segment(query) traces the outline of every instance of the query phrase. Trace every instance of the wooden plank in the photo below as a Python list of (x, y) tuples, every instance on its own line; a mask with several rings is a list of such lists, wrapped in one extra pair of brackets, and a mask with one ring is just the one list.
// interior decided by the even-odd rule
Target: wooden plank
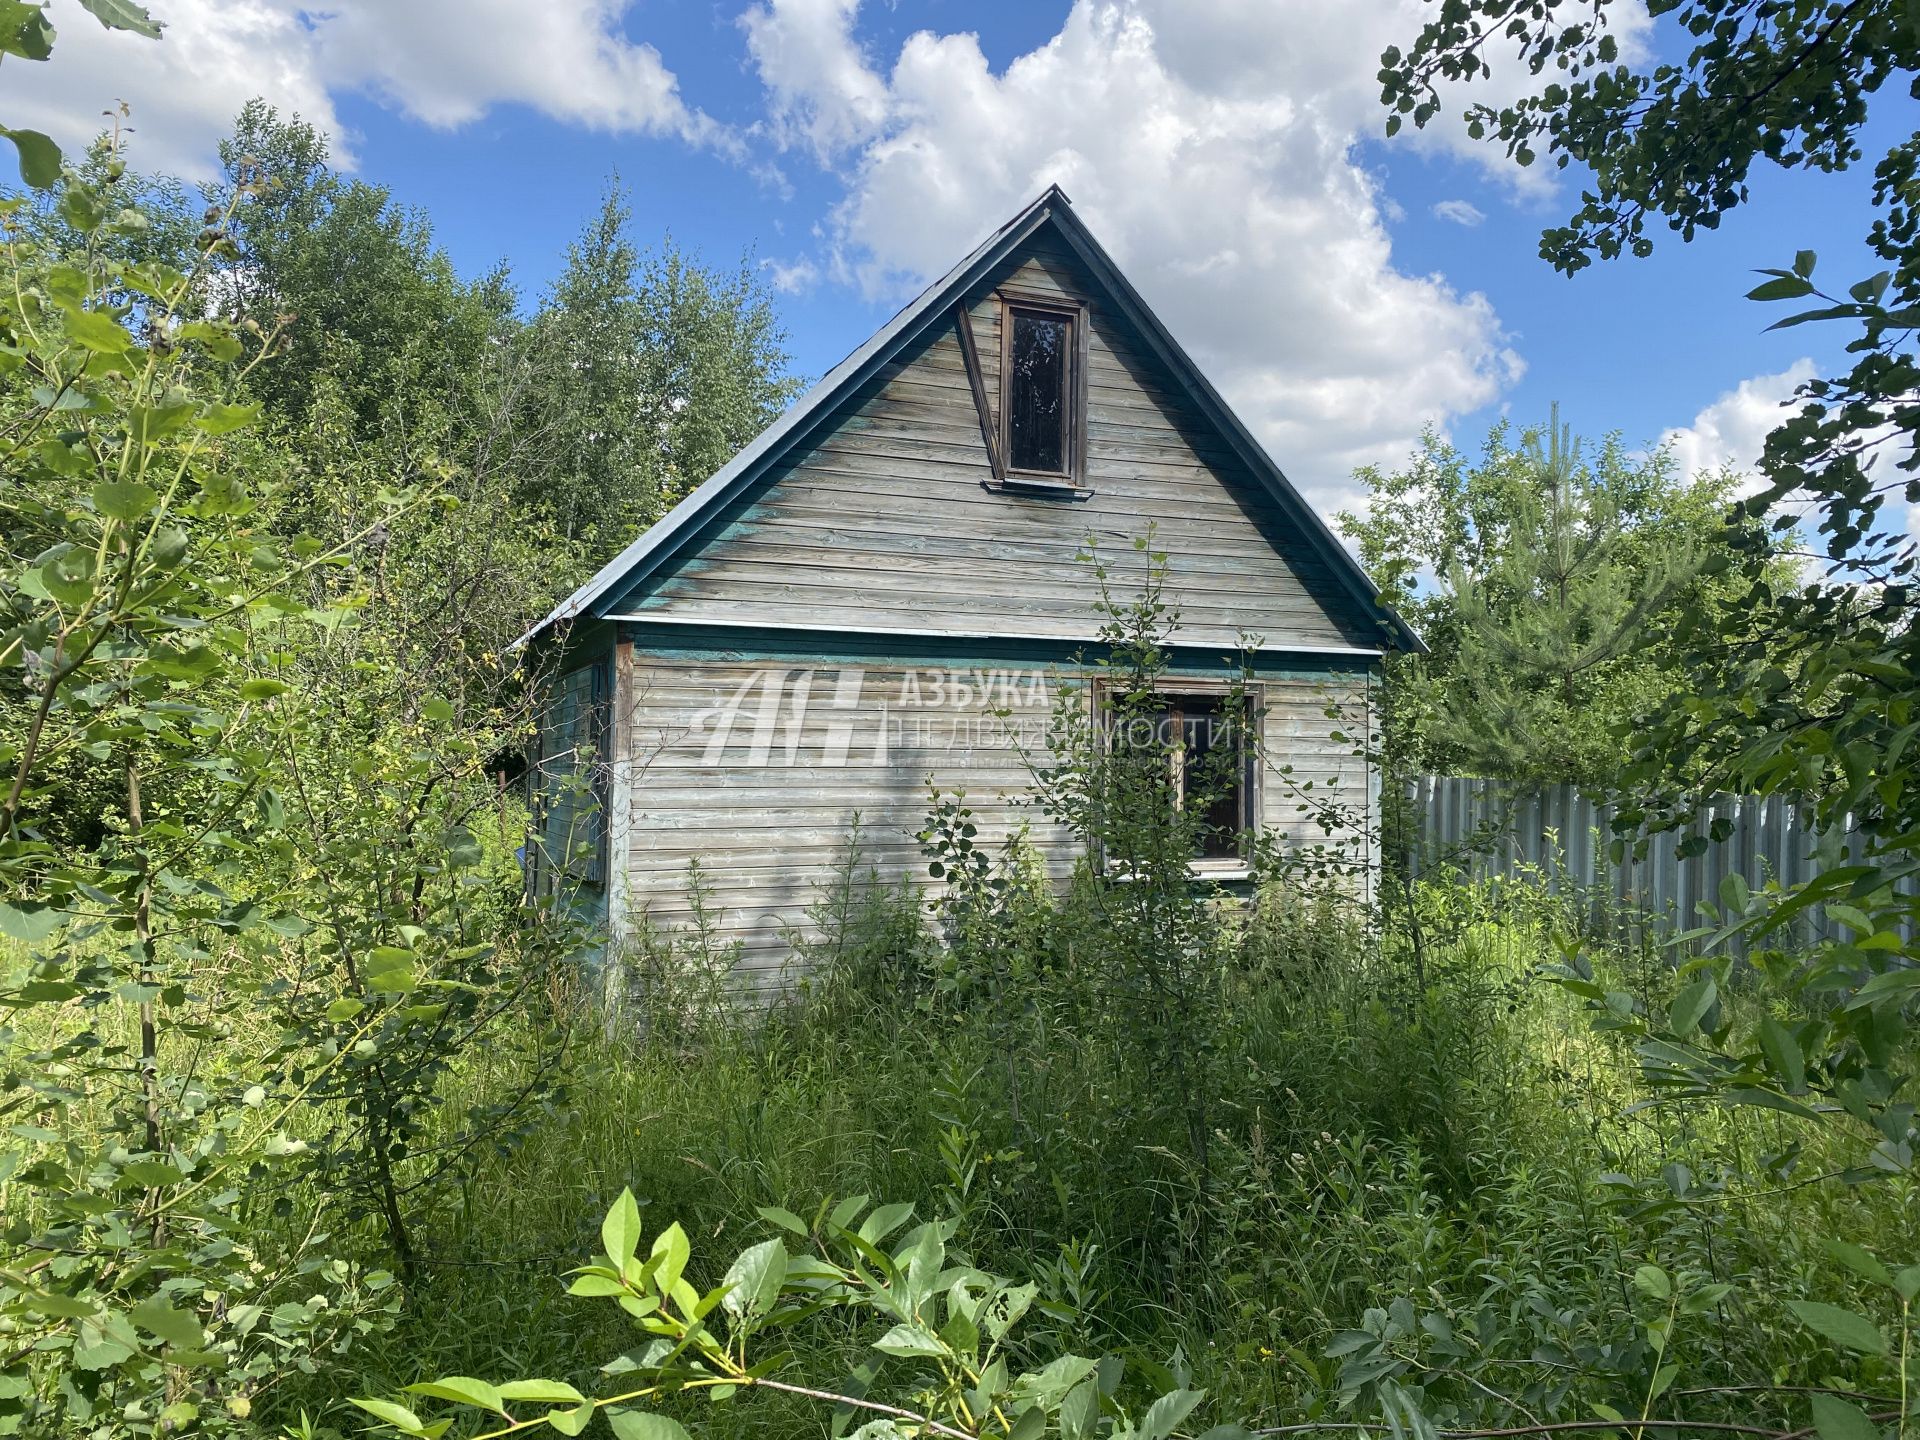
[(980, 431), (988, 456), (990, 468), (995, 480), (1004, 480), (1006, 473), (999, 447), (997, 431), (983, 378), (969, 311), (962, 305), (955, 310), (957, 330)]

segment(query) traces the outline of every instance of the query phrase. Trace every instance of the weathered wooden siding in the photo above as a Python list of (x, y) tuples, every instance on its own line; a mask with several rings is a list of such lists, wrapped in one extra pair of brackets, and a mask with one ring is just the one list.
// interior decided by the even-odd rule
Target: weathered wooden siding
[(1229, 644), (1244, 630), (1273, 646), (1374, 647), (1382, 643), (1378, 617), (1347, 592), (1266, 491), (1207, 425), (1139, 333), (1102, 296), (1064, 240), (1045, 230), (973, 293), (971, 310), (989, 394), (997, 406), (1000, 347), (997, 285), (1076, 296), (1090, 303), (1087, 500), (988, 491), (989, 463), (954, 324), (942, 324), (853, 396), (813, 442), (802, 447), (682, 554), (613, 607), (620, 613), (729, 624), (1081, 638), (1094, 633), (1097, 584), (1090, 568), (1074, 559), (1090, 535), (1117, 560), (1115, 592), (1126, 597), (1141, 566), (1130, 545), (1151, 523), (1169, 563), (1169, 595), (1182, 609), (1182, 643)]
[(605, 917), (609, 878), (616, 872), (604, 842), (606, 809), (612, 793), (602, 773), (614, 739), (603, 733), (613, 722), (615, 704), (611, 648), (574, 657), (576, 666), (550, 678), (538, 725), (538, 741), (527, 783), (534, 825), (528, 858), (533, 879), (542, 893), (560, 893), (583, 915)]
[[(1042, 666), (873, 663), (833, 665), (710, 659), (641, 651), (623, 663), (621, 745), (614, 826), (627, 880), (614, 913), (671, 930), (688, 924), (687, 867), (698, 859), (722, 939), (742, 942), (741, 983), (761, 986), (776, 981), (790, 954), (786, 933), (805, 926), (805, 910), (834, 872), (859, 815), (863, 859), (887, 879), (926, 876), (916, 836), (926, 820), (929, 784), (964, 789), (984, 841), (996, 847), (1024, 824), (1056, 878), (1069, 874), (1078, 852), (1075, 842), (1023, 801), (1031, 779), (1018, 742), (1039, 746), (1058, 685), (1085, 685), (1085, 674)], [(1309, 842), (1324, 838), (1300, 809), (1294, 784), (1312, 780), (1320, 793), (1337, 780), (1355, 797), (1369, 792), (1351, 741), (1336, 740), (1325, 709), (1334, 700), (1361, 714), (1368, 682), (1359, 674), (1262, 680), (1272, 767), (1260, 788), (1266, 826)]]

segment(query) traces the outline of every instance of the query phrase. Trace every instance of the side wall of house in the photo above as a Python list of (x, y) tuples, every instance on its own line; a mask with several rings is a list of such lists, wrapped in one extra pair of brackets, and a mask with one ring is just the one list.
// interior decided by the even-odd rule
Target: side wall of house
[[(613, 825), (623, 853), (625, 887), (612, 903), (627, 924), (674, 932), (690, 924), (689, 866), (697, 860), (718, 935), (743, 947), (737, 977), (743, 987), (778, 985), (791, 953), (788, 932), (807, 928), (806, 910), (833, 875), (858, 827), (861, 862), (887, 880), (927, 877), (916, 836), (926, 821), (930, 786), (965, 790), (983, 841), (995, 848), (1024, 825), (1055, 878), (1068, 876), (1081, 849), (1032, 805), (1027, 755), (1043, 756), (1049, 717), (1062, 685), (1086, 689), (1089, 671), (1054, 663), (867, 658), (830, 661), (647, 649), (643, 642), (624, 655)], [(1279, 671), (1260, 677), (1268, 764), (1259, 789), (1263, 826), (1302, 843), (1326, 839), (1302, 804), (1301, 786), (1322, 798), (1331, 786), (1363, 808), (1373, 792), (1355, 750), (1370, 691), (1366, 672)], [(1189, 677), (1218, 679), (1218, 665)], [(1329, 719), (1329, 704), (1352, 718)]]
[(539, 657), (543, 696), (525, 789), (531, 822), (526, 860), (532, 882), (542, 895), (558, 893), (581, 918), (597, 923), (609, 919), (608, 900), (620, 887), (611, 882), (625, 870), (609, 842), (608, 821), (614, 811), (608, 761), (619, 741), (613, 730), (621, 708), (617, 693), (616, 654), (611, 627), (606, 627), (551, 655)]

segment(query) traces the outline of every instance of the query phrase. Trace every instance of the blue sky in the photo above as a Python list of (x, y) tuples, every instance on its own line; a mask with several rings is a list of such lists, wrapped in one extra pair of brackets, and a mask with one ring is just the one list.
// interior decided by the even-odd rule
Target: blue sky
[[(506, 260), (528, 299), (537, 298), (615, 171), (629, 188), (641, 239), (668, 233), (721, 264), (750, 251), (775, 279), (798, 370), (817, 376), (866, 336), (911, 292), (1048, 181), (1055, 179), (1291, 475), (1327, 510), (1352, 499), (1351, 466), (1403, 455), (1424, 422), (1471, 444), (1500, 413), (1534, 421), (1556, 400), (1577, 428), (1650, 444), (1671, 432), (1688, 464), (1748, 463), (1793, 378), (1840, 359), (1821, 326), (1764, 334), (1775, 314), (1741, 298), (1757, 269), (1814, 248), (1830, 281), (1862, 275), (1869, 176), (1756, 171), (1756, 200), (1720, 231), (1563, 279), (1536, 257), (1538, 231), (1571, 209), (1574, 185), (1520, 172), (1457, 134), (1383, 141), (1374, 78), (1379, 49), (1418, 27), (1418, 0), (1083, 0), (1081, 5), (833, 0), (547, 0), (531, 8), (504, 0), (335, 0), (321, 11), (287, 0), (152, 0), (169, 33), (158, 46), (99, 32), (71, 0), (54, 0), (62, 41), (49, 72), (14, 78), (15, 115), (76, 139), (115, 95), (133, 105), (137, 160), (203, 174), (225, 120), (255, 92), (322, 124), (355, 172), (429, 212), (442, 243), (469, 274)], [(1658, 51), (1664, 39), (1635, 4), (1621, 4), (1615, 22), (1629, 51)], [(1878, 114), (1866, 149), (1882, 149), (1912, 114)]]

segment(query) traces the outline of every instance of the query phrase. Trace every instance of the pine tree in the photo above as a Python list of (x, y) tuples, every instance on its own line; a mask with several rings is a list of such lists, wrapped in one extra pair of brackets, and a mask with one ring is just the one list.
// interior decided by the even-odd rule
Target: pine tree
[(1714, 574), (1708, 558), (1726, 553), (1723, 521), (1736, 478), (1722, 473), (1681, 480), (1667, 454), (1634, 455), (1615, 434), (1590, 447), (1559, 421), (1557, 406), (1548, 426), (1515, 434), (1505, 421), (1495, 426), (1476, 465), (1431, 433), (1410, 465), (1396, 472), (1361, 471), (1373, 494), (1368, 513), (1340, 517), (1369, 568), (1430, 645), (1430, 654), (1396, 662), (1388, 695), (1389, 725), (1406, 764), (1423, 769), (1539, 782), (1609, 783), (1631, 756), (1631, 728), (1682, 681), (1684, 670), (1667, 636), (1675, 614), (1690, 605), (1718, 609), (1735, 606), (1740, 585)]

